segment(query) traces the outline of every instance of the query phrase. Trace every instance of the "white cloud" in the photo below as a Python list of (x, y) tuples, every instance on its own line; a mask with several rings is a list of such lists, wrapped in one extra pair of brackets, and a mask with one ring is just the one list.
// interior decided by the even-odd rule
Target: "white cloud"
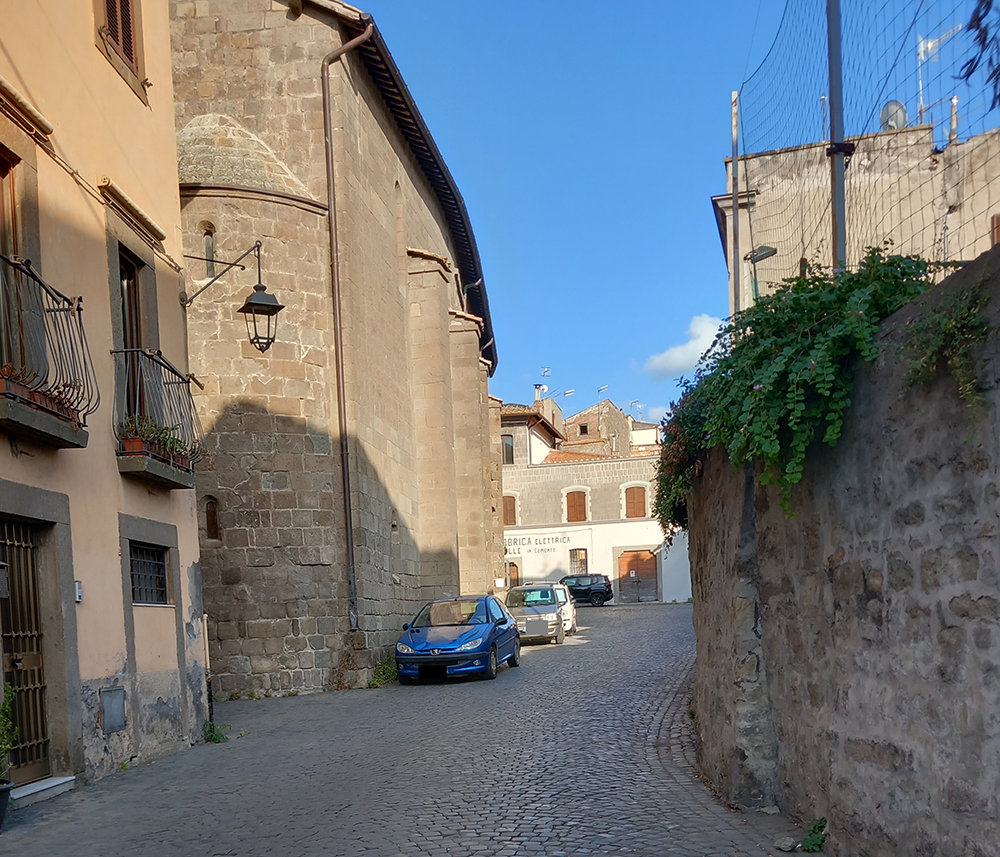
[(649, 408), (645, 416), (645, 421), (659, 423), (671, 410), (669, 406), (654, 406)]
[(692, 317), (688, 328), (689, 340), (682, 344), (674, 346), (659, 354), (651, 356), (645, 363), (644, 370), (655, 377), (663, 379), (672, 378), (691, 371), (714, 340), (722, 323), (721, 319), (705, 314)]

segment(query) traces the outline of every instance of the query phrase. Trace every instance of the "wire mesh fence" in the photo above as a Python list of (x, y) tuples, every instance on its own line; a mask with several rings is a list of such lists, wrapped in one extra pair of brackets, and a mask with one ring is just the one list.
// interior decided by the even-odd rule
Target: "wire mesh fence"
[[(968, 261), (991, 247), (1000, 230), (1000, 107), (993, 107), (994, 93), (988, 61), (963, 76), (980, 52), (973, 15), (983, 4), (972, 0), (840, 0), (843, 117), (846, 140), (853, 145), (845, 173), (846, 265), (856, 266), (868, 248), (892, 241), (893, 250), (935, 261)], [(830, 144), (830, 87), (827, 0), (789, 0), (771, 51), (740, 88), (739, 185), (750, 235), (740, 237), (744, 270), (733, 273), (741, 279), (745, 307), (754, 293), (799, 272), (804, 262), (829, 266), (833, 263)], [(1000, 10), (989, 9), (985, 23), (1000, 34)]]

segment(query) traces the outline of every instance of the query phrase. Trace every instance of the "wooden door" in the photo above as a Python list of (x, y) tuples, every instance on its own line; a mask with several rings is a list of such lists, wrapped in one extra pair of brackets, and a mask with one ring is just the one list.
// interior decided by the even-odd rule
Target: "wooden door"
[(656, 600), (658, 596), (656, 556), (650, 550), (625, 552), (620, 555), (618, 565), (619, 603), (635, 603)]
[(19, 785), (49, 776), (49, 745), (45, 699), (45, 684), (42, 654), (41, 608), (34, 533), (28, 525), (0, 518), (0, 560), (7, 562), (7, 598), (0, 598), (0, 644), (3, 679), (15, 689), (14, 722), (18, 730), (18, 736), (10, 757), (12, 782)]

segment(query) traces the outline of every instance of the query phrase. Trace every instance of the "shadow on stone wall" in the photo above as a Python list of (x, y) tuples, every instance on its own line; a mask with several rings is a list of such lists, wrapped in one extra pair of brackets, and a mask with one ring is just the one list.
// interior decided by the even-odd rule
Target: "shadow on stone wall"
[[(804, 479), (792, 494), (793, 517), (787, 517), (758, 470), (736, 473), (721, 450), (712, 451), (692, 494), (690, 538), (698, 653), (694, 700), (700, 738), (702, 771), (727, 802), (754, 806), (776, 800), (782, 809), (804, 818), (828, 817), (833, 854), (999, 855), (1000, 709), (1000, 463), (997, 413), (1000, 406), (1000, 247), (975, 261), (882, 323), (877, 363), (861, 365), (841, 440), (834, 450), (816, 443), (809, 451)], [(971, 407), (959, 399), (955, 377), (944, 370), (925, 388), (906, 385), (909, 357), (904, 347), (912, 323), (949, 293), (971, 285), (991, 296), (988, 312), (993, 331), (974, 355), (985, 404)]]
[[(378, 468), (355, 437), (351, 437), (352, 488), (359, 629), (351, 632), (348, 614), (348, 584), (339, 441), (300, 418), (273, 413), (255, 403), (230, 402), (207, 434), (208, 457), (198, 465), (198, 495), (201, 554), (213, 692), (225, 696), (269, 694), (364, 686), (375, 663), (389, 655), (403, 625), (428, 598), (458, 594), (458, 558), (452, 553), (420, 555), (413, 530), (391, 499)], [(441, 569), (454, 569), (452, 586), (441, 582)], [(438, 585), (425, 584), (429, 569)], [(398, 483), (416, 477), (399, 473)]]

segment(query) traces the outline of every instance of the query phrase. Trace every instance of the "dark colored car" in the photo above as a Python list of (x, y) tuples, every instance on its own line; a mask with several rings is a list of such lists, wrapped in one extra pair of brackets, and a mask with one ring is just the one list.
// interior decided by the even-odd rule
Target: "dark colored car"
[(567, 586), (575, 600), (588, 602), (594, 606), (599, 607), (613, 599), (613, 587), (608, 577), (604, 575), (579, 575), (563, 577), (559, 582)]
[(492, 596), (468, 596), (428, 602), (410, 623), (405, 624), (403, 633), (396, 645), (397, 672), (400, 683), (408, 683), (420, 678), (441, 678), (474, 674), (480, 674), (489, 679), (496, 678), (499, 665), (505, 661), (512, 667), (518, 666), (520, 658), (520, 640), (517, 623), (499, 600)]

